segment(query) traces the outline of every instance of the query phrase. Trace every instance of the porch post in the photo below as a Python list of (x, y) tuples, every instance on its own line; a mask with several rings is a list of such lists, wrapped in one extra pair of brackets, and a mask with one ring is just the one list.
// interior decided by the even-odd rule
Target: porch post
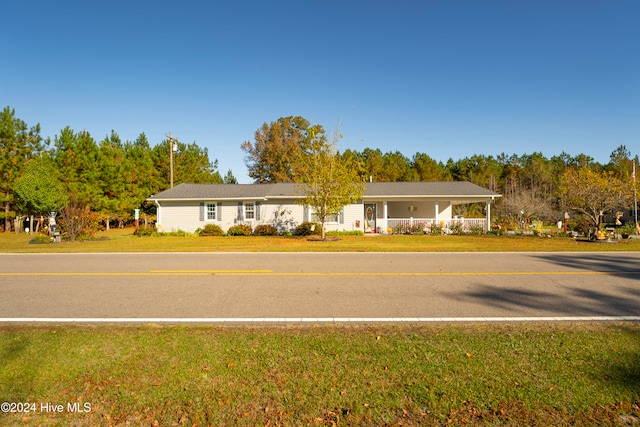
[(385, 199), (383, 202), (383, 219), (382, 223), (383, 227), (382, 234), (386, 234), (387, 232), (388, 224), (387, 220), (388, 214), (388, 207), (387, 202)]
[(489, 201), (487, 201), (486, 212), (486, 222), (487, 220), (486, 230), (487, 232), (491, 231), (490, 215), (491, 209), (491, 202)]
[(155, 203), (157, 208), (156, 215), (156, 229), (157, 231), (161, 231), (162, 221), (162, 211), (160, 203), (156, 200), (154, 201)]
[(439, 223), (439, 201), (436, 200), (435, 203), (435, 214), (434, 216), (436, 225), (440, 224)]

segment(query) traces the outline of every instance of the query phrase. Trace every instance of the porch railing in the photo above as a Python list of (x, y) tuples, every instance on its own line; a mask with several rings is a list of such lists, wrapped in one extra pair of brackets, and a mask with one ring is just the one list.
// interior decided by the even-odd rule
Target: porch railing
[[(387, 218), (387, 228), (391, 228), (393, 233), (402, 233), (420, 231), (430, 232), (433, 227), (440, 227), (446, 233), (455, 230), (460, 230), (464, 232), (468, 232), (476, 228), (487, 229), (487, 220), (484, 218), (458, 218), (446, 220), (431, 218)], [(377, 225), (381, 227), (384, 221), (378, 218)]]

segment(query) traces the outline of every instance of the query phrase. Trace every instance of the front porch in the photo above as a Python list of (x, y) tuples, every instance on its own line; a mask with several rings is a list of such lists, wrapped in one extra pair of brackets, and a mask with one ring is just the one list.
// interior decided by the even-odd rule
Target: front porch
[[(490, 231), (490, 201), (483, 200), (486, 204), (486, 218), (464, 218), (460, 216), (454, 216), (452, 207), (456, 204), (463, 204), (467, 201), (439, 200), (421, 200), (415, 198), (413, 199), (366, 201), (364, 205), (364, 233), (403, 234), (417, 232), (431, 233), (440, 231), (446, 234), (455, 234), (468, 233), (476, 231)], [(418, 215), (425, 212), (427, 215)]]
[(424, 232), (428, 234), (435, 228), (439, 227), (444, 234), (449, 234), (458, 232), (465, 233), (469, 233), (475, 230), (487, 230), (487, 219), (483, 218), (456, 218), (447, 220), (431, 218), (388, 218), (386, 228), (379, 227), (384, 233), (402, 234), (416, 232)]

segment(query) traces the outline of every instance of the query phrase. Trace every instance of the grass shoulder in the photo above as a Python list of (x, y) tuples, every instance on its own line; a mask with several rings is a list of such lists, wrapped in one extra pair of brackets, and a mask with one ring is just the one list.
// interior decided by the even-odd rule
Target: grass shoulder
[(640, 239), (623, 239), (610, 243), (602, 243), (584, 242), (565, 237), (510, 236), (480, 235), (454, 235), (442, 236), (420, 235), (357, 235), (345, 234), (323, 242), (311, 241), (305, 237), (287, 236), (200, 236), (183, 232), (170, 233), (163, 235), (135, 236), (133, 229), (117, 229), (98, 233), (94, 239), (72, 242), (31, 244), (33, 237), (26, 234), (16, 234), (8, 233), (0, 234), (0, 252), (5, 253), (141, 252), (207, 252), (211, 251), (266, 252), (465, 252), (531, 252), (544, 251), (548, 252), (569, 251), (640, 251)]
[(212, 419), (219, 425), (564, 425), (624, 425), (626, 421), (640, 420), (638, 401), (640, 394), (640, 325), (632, 323), (570, 324), (542, 324), (436, 325), (411, 326), (377, 325), (342, 327), (268, 327), (88, 326), (0, 326), (0, 393), (6, 401), (64, 403), (72, 400), (90, 404), (91, 412), (55, 414), (37, 412), (29, 414), (0, 413), (2, 425), (174, 425), (208, 425)]

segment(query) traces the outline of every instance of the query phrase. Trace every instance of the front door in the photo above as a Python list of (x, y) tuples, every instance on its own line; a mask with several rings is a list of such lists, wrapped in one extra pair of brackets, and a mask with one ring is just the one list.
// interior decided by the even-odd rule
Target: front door
[(364, 225), (364, 232), (376, 232), (376, 204), (364, 204), (364, 216), (365, 220)]

